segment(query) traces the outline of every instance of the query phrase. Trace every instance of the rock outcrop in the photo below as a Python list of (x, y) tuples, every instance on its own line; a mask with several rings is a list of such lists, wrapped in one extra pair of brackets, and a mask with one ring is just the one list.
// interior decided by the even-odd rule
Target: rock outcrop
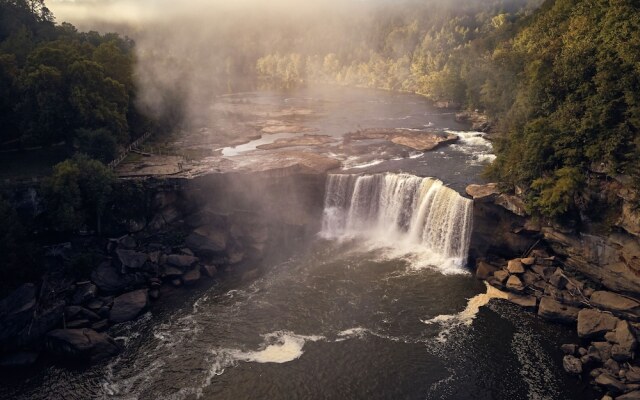
[(100, 333), (90, 329), (57, 329), (48, 333), (46, 337), (46, 347), (49, 352), (65, 360), (78, 360), (92, 362), (99, 361), (112, 356), (118, 353), (120, 349), (116, 342), (108, 335), (104, 333)]

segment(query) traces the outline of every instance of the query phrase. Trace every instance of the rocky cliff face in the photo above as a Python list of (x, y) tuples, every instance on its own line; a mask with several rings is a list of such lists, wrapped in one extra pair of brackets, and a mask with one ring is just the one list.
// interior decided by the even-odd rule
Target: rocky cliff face
[(505, 257), (512, 257), (521, 255), (531, 246), (540, 239), (540, 244), (553, 250), (563, 261), (567, 267), (572, 268), (588, 277), (596, 283), (610, 290), (640, 297), (640, 225), (636, 213), (627, 200), (622, 203), (620, 216), (611, 233), (605, 234), (587, 234), (552, 226), (541, 226), (527, 217), (517, 198), (499, 193), (494, 183), (486, 185), (472, 185), (467, 188), (467, 193), (474, 198), (474, 229), (471, 248), (474, 255), (492, 253)]

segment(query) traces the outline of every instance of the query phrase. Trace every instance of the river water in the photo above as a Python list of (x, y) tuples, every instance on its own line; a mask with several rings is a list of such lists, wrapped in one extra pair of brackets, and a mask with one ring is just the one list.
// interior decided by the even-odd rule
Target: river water
[[(470, 141), (443, 148), (436, 153), (392, 159), (358, 169), (358, 176), (329, 176), (323, 229), (312, 241), (286, 260), (267, 260), (259, 267), (260, 275), (248, 277), (239, 271), (227, 271), (217, 283), (170, 294), (138, 320), (113, 327), (110, 332), (125, 348), (117, 358), (83, 369), (46, 365), (38, 372), (1, 378), (0, 398), (15, 399), (494, 399), (580, 399), (597, 397), (586, 386), (563, 372), (558, 344), (577, 340), (573, 331), (562, 326), (549, 324), (511, 304), (493, 298), (502, 296), (471, 276), (465, 264), (470, 201), (453, 191), (476, 179), (491, 146), (472, 133), (462, 133)], [(357, 92), (350, 103), (322, 103), (330, 109), (376, 109), (362, 113), (378, 121), (363, 120), (363, 126), (410, 127), (427, 124), (434, 129), (463, 131), (451, 114), (438, 112), (417, 96)], [(348, 129), (328, 117), (323, 132), (335, 124), (335, 135)], [(285, 102), (290, 96), (261, 96)], [(321, 125), (323, 116), (312, 122)], [(420, 178), (430, 175), (440, 180)], [(353, 166), (343, 173), (354, 173)]]

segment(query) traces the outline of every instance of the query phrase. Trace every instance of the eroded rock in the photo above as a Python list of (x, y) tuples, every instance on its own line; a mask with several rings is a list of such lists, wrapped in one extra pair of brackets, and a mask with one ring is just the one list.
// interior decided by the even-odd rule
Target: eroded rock
[(540, 301), (538, 311), (538, 315), (546, 319), (564, 323), (571, 323), (577, 320), (579, 309), (571, 306), (564, 305), (548, 296), (543, 296)]
[(615, 329), (618, 319), (610, 314), (601, 312), (594, 309), (583, 309), (578, 312), (577, 327), (578, 336), (584, 338), (592, 338), (603, 337), (605, 333), (614, 329)]

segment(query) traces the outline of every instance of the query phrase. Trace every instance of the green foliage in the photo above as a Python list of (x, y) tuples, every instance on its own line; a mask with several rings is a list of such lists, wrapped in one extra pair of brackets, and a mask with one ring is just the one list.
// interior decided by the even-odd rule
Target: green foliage
[(532, 195), (532, 205), (534, 210), (551, 217), (558, 217), (566, 214), (573, 205), (575, 196), (578, 195), (584, 184), (584, 178), (580, 170), (574, 167), (564, 167), (555, 171), (554, 175), (536, 179), (531, 183), (531, 188), (534, 192)]
[(118, 148), (117, 141), (108, 129), (101, 128), (96, 130), (80, 129), (75, 133), (76, 139), (75, 144), (78, 151), (87, 155), (92, 158), (107, 164), (116, 157), (118, 153)]
[(90, 159), (83, 155), (78, 155), (73, 158), (56, 165), (52, 175), (43, 182), (42, 190), (46, 205), (46, 212), (49, 222), (54, 230), (61, 231), (75, 231), (87, 228), (95, 228), (99, 234), (101, 230), (101, 221), (106, 208), (111, 198), (115, 177), (112, 172), (99, 161)]

